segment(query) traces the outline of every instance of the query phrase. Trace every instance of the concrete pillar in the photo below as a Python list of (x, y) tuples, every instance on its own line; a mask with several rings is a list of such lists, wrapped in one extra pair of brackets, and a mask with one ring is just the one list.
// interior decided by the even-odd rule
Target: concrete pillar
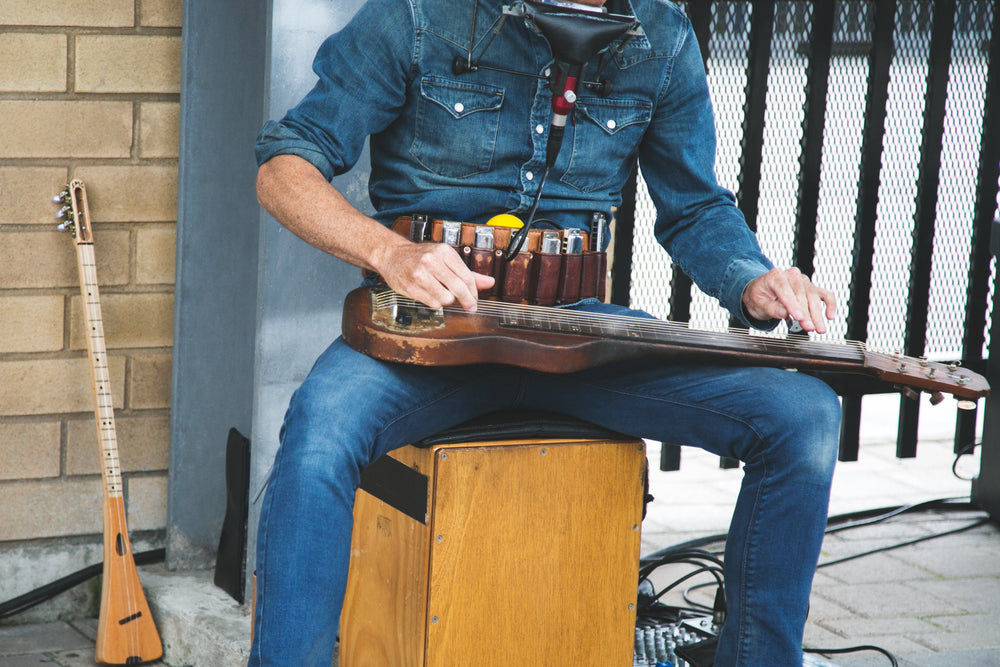
[[(347, 22), (364, 0), (257, 0), (219, 0), (209, 3), (185, 2), (175, 322), (168, 525), (168, 567), (213, 567), (225, 506), (225, 442), (232, 426), (251, 439), (252, 459), (247, 576), (253, 571), (253, 548), (262, 490), (277, 446), (277, 435), (288, 398), (317, 357), (339, 332), (343, 296), (360, 281), (360, 272), (306, 245), (261, 211), (255, 199), (253, 142), (265, 118), (280, 118), (314, 83), (310, 61), (322, 40)], [(367, 210), (367, 157), (363, 157), (358, 168), (335, 182), (361, 208)]]

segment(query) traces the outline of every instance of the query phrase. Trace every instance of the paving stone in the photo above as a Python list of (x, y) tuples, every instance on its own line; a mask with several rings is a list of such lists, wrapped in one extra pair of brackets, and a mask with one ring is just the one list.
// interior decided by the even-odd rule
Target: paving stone
[(997, 667), (1000, 663), (1000, 651), (973, 649), (969, 650), (917, 654), (900, 656), (900, 667)]
[(878, 553), (859, 559), (836, 564), (821, 568), (822, 572), (842, 583), (848, 584), (922, 580), (926, 579), (936, 579), (935, 575), (915, 565), (892, 557), (884, 553)]
[(980, 613), (991, 611), (996, 612), (1000, 598), (1000, 578), (972, 578), (968, 579), (956, 580), (912, 582), (912, 588), (926, 595), (935, 596), (947, 601), (952, 605), (965, 612)]
[(947, 545), (902, 550), (897, 554), (897, 558), (932, 572), (943, 578), (949, 579), (969, 577), (1000, 576), (1000, 558), (995, 551), (989, 551), (983, 548), (958, 549), (949, 541)]
[(957, 614), (962, 608), (945, 597), (947, 589), (938, 589), (940, 596), (918, 588), (920, 581), (912, 585), (900, 583), (862, 584), (847, 586), (830, 586), (814, 587), (813, 593), (843, 606), (866, 618), (881, 618), (911, 615), (918, 616)]
[(0, 657), (0, 664), (4, 667), (63, 667), (57, 662), (55, 662), (53, 658), (45, 654), (38, 653), (29, 655), (7, 656)]
[(963, 614), (955, 616), (938, 616), (924, 617), (924, 621), (936, 627), (953, 632), (972, 631), (984, 633), (1000, 633), (1000, 627), (994, 614), (990, 613), (980, 614)]
[(91, 645), (91, 641), (82, 635), (67, 623), (61, 622), (15, 626), (0, 627), (0, 656), (11, 656), (23, 654), (40, 653), (57, 650), (63, 650), (83, 648)]
[(818, 623), (840, 636), (852, 638), (867, 638), (875, 636), (882, 636), (899, 635), (914, 638), (940, 629), (921, 619), (910, 617), (880, 618), (856, 618), (825, 619)]

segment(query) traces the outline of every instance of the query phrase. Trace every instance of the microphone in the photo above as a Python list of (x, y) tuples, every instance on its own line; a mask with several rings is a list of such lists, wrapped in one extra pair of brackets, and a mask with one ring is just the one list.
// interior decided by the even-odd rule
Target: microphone
[(634, 27), (636, 22), (634, 17), (604, 13), (601, 9), (584, 4), (546, 0), (529, 0), (529, 15), (533, 23), (548, 41), (558, 68), (553, 90), (552, 108), (553, 112), (549, 138), (546, 149), (546, 166), (553, 166), (561, 146), (566, 124), (573, 111), (581, 84), (581, 78), (585, 64), (602, 49)]

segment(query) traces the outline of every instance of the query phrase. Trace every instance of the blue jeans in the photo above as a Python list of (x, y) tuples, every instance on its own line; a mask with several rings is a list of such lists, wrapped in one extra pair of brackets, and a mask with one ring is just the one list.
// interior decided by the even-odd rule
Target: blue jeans
[(326, 350), (291, 400), (261, 513), (257, 549), (257, 604), (250, 666), (329, 667), (337, 634), (349, 563), (353, 503), (361, 471), (384, 453), (482, 414), (507, 407), (542, 407), (574, 416), (631, 435), (692, 446), (745, 462), (744, 478), (730, 528), (725, 557), (728, 617), (720, 635), (716, 666), (799, 667), (802, 662), (801, 644), (812, 580), (823, 536), (837, 447), (840, 408), (836, 396), (825, 383), (802, 373), (766, 368), (717, 367), (643, 361), (619, 363), (563, 376), (495, 365), (429, 368), (378, 362), (354, 351), (339, 339)]

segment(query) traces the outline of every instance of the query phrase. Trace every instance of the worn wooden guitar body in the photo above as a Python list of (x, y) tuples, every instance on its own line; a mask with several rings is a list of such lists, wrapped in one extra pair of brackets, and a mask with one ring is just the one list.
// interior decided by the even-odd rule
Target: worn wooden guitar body
[(826, 343), (803, 339), (779, 339), (738, 332), (712, 332), (690, 329), (686, 325), (645, 318), (607, 315), (494, 301), (481, 301), (475, 315), (454, 307), (433, 310), (382, 287), (362, 287), (350, 292), (345, 301), (342, 329), (345, 341), (356, 350), (382, 360), (422, 365), (461, 365), (479, 363), (496, 363), (558, 373), (572, 372), (617, 361), (650, 358), (863, 373), (912, 389), (950, 393), (967, 402), (989, 394), (989, 385), (983, 377), (959, 366), (870, 351), (858, 343)]

